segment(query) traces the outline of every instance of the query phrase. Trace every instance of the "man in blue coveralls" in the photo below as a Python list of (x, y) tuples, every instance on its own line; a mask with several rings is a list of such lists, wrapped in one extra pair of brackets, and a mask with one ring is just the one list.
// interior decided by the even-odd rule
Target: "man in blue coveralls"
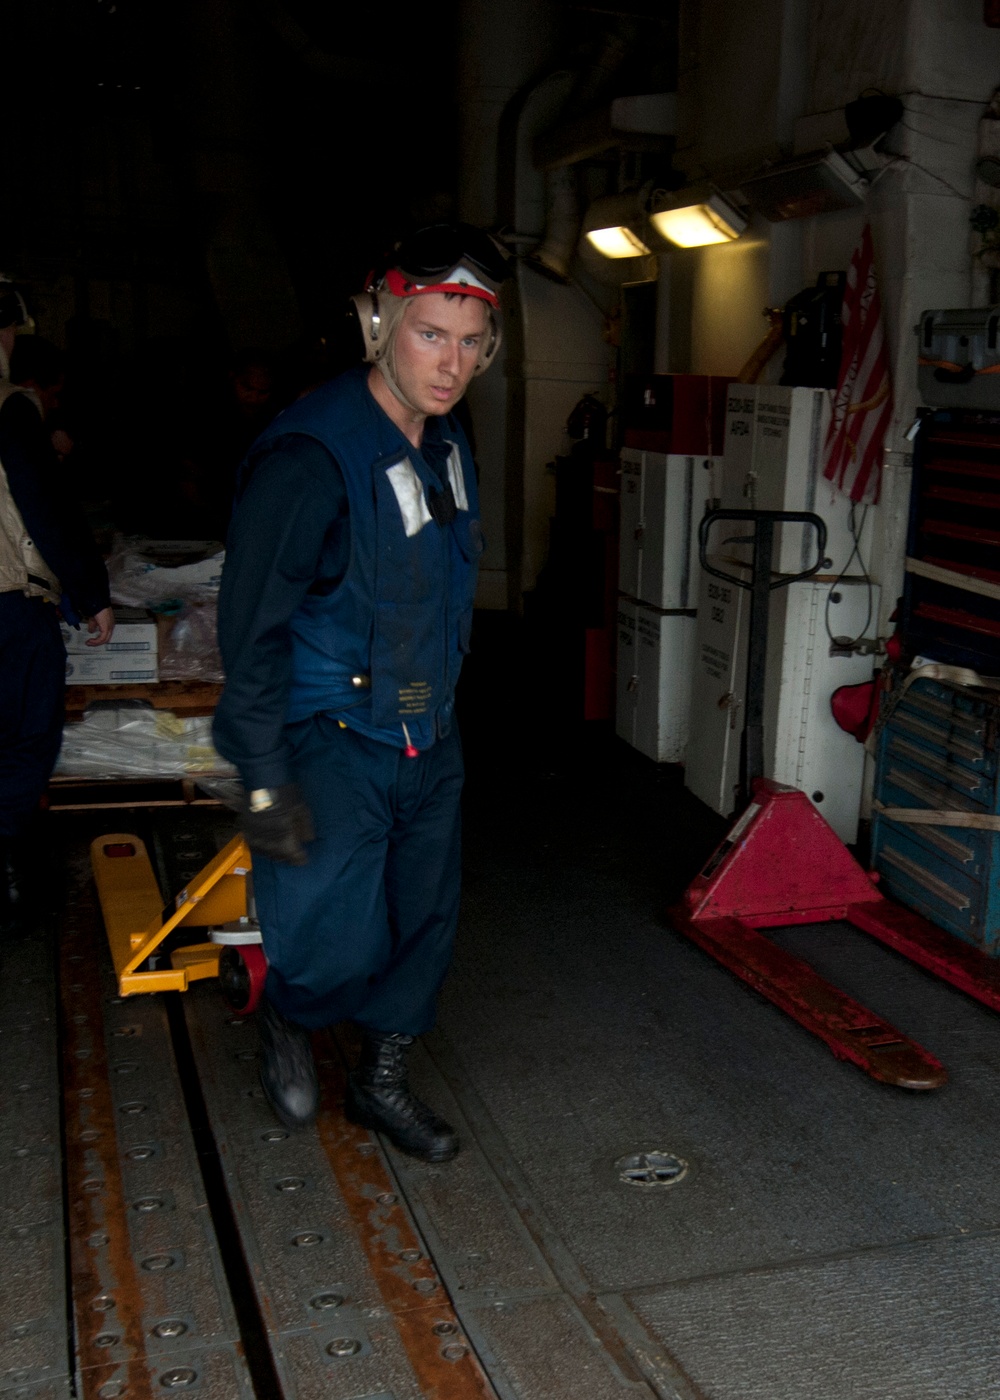
[(508, 273), (504, 256), (488, 234), (466, 225), (436, 225), (402, 241), (356, 301), (368, 362), (318, 389), (280, 414), (250, 450), (238, 489), (219, 601), (219, 637), (227, 680), (214, 725), (218, 749), (239, 767), (245, 791), (242, 825), (254, 855), (254, 889), (269, 969), (259, 1017), (262, 1085), (274, 1112), (288, 1128), (308, 1125), (318, 1110), (318, 1082), (308, 1032), (349, 1019), (363, 1031), (360, 1062), (349, 1078), (346, 1115), (427, 1161), (447, 1161), (459, 1148), (453, 1129), (408, 1090), (405, 1052), (434, 1022), (436, 996), (450, 962), (458, 915), (462, 757), (453, 715), (455, 685), (469, 640), (479, 556), (482, 550), (475, 469), (464, 434), (451, 413), (474, 375), (487, 369), (500, 343), (498, 285)]
[(44, 424), (40, 396), (9, 381), (8, 372), (16, 332), (30, 323), (22, 296), (10, 279), (0, 273), (0, 932), (30, 918), (42, 903), (45, 880), (40, 856), (44, 847), (37, 825), (39, 805), (59, 754), (63, 728), (66, 654), (59, 627), (57, 605), (69, 621), (85, 620), (91, 635), (86, 645), (101, 646), (108, 642), (114, 627), (105, 566), (66, 479)]

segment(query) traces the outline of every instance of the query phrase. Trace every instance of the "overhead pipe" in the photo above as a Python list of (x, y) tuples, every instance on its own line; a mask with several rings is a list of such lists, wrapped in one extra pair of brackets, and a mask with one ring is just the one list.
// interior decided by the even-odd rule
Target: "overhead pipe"
[(581, 217), (577, 175), (574, 166), (566, 166), (545, 172), (546, 222), (543, 239), (527, 256), (527, 261), (537, 270), (563, 284), (570, 283), (569, 267), (579, 242)]

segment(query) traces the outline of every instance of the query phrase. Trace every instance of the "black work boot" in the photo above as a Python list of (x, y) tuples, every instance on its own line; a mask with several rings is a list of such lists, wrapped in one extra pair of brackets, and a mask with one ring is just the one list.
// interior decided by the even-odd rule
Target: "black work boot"
[(267, 1100), (275, 1114), (285, 1127), (293, 1131), (309, 1126), (316, 1118), (319, 1100), (318, 1076), (307, 1029), (286, 1019), (265, 996), (256, 1015), (261, 1051), (260, 1080)]
[(414, 1039), (408, 1035), (364, 1031), (358, 1067), (349, 1075), (344, 1111), (350, 1121), (384, 1134), (401, 1151), (429, 1162), (445, 1162), (454, 1157), (459, 1149), (459, 1141), (452, 1127), (410, 1092), (406, 1074), (406, 1054)]

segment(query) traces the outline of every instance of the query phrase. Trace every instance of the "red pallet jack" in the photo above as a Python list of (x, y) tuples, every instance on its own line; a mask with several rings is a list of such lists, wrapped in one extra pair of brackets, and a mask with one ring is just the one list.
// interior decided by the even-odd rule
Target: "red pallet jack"
[[(747, 805), (671, 914), (673, 926), (826, 1043), (836, 1057), (857, 1065), (878, 1081), (910, 1089), (933, 1089), (946, 1083), (946, 1069), (933, 1055), (821, 977), (806, 962), (776, 945), (761, 929), (846, 921), (994, 1010), (1000, 1011), (1000, 969), (995, 961), (883, 895), (877, 889), (878, 874), (864, 872), (803, 792), (763, 779), (763, 712), (769, 593), (819, 571), (827, 536), (823, 520), (812, 514), (735, 510), (710, 512), (700, 524), (700, 560), (706, 571), (750, 592), (746, 719), (741, 760), (741, 792)], [(716, 522), (752, 524), (753, 561), (750, 580), (726, 572), (707, 561), (709, 531)], [(799, 522), (816, 531), (818, 562), (800, 575), (771, 577), (775, 526)]]

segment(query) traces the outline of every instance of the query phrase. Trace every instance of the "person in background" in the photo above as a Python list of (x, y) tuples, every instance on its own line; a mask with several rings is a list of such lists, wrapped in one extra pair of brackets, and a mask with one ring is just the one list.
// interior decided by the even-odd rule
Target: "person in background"
[(207, 400), (192, 422), (189, 441), (186, 447), (182, 486), (190, 511), (190, 529), (199, 537), (224, 540), (232, 511), (238, 469), (251, 445), (275, 415), (274, 376), (270, 358), (264, 351), (249, 350), (236, 357), (230, 365), (223, 382)]
[(238, 489), (219, 601), (219, 639), (227, 680), (215, 719), (216, 747), (239, 768), (245, 790), (242, 825), (252, 852), (255, 896), (269, 968), (259, 1025), (262, 1087), (279, 1120), (295, 1129), (313, 1122), (320, 1093), (309, 1031), (349, 1019), (362, 1030), (361, 1057), (349, 1080), (346, 1114), (422, 1160), (444, 1162), (459, 1149), (453, 1128), (409, 1091), (405, 1057), (414, 1040), (433, 1026), (437, 992), (449, 967), (459, 914), (462, 753), (454, 718), (454, 690), (468, 645), (482, 537), (473, 457), (454, 412), (473, 376), (490, 366), (500, 342), (498, 285), (508, 274), (505, 256), (486, 232), (463, 225), (438, 225), (403, 240), (356, 301), (368, 362), (315, 389), (283, 411), (250, 451)]
[(34, 828), (41, 799), (58, 756), (64, 718), (65, 653), (57, 613), (78, 626), (82, 620), (92, 634), (87, 645), (101, 646), (110, 639), (114, 625), (104, 564), (72, 498), (43, 419), (42, 403), (36, 391), (13, 384), (8, 373), (17, 329), (29, 323), (23, 299), (10, 278), (0, 275), (0, 928), (8, 928), (34, 910), (39, 894), (37, 870), (42, 845)]
[(16, 338), (10, 360), (9, 377), (12, 384), (32, 390), (40, 406), (49, 436), (59, 461), (65, 461), (74, 447), (72, 439), (58, 417), (65, 385), (65, 355), (54, 343), (37, 335), (23, 335)]

